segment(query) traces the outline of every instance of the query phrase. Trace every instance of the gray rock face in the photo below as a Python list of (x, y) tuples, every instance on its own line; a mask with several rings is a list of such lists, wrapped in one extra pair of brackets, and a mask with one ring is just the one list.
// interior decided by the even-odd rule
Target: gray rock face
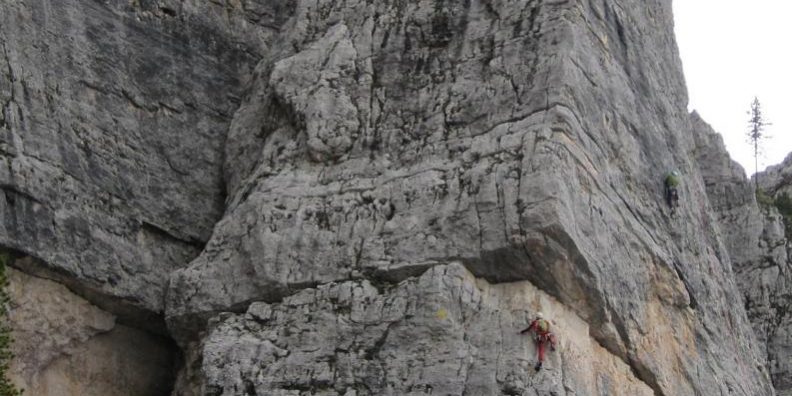
[[(735, 303), (751, 251), (735, 249), (739, 241), (760, 241), (753, 233), (766, 228), (724, 154), (714, 149), (698, 118), (687, 116), (685, 87), (674, 40), (670, 0), (556, 1), (521, 0), (421, 1), (149, 1), (29, 0), (10, 3), (0, 11), (1, 67), (0, 172), (0, 247), (15, 252), (14, 268), (62, 282), (130, 325), (157, 331), (163, 312), (186, 357), (172, 394), (242, 395), (509, 394), (774, 395), (767, 364), (779, 374), (787, 364), (758, 347), (766, 340), (785, 345), (769, 328), (757, 338), (743, 305)], [(551, 320), (561, 343), (542, 372), (531, 372), (536, 350), (530, 337), (516, 335), (541, 308)], [(664, 204), (662, 180), (671, 168), (683, 172), (680, 207), (673, 217)]]
[[(211, 330), (205, 342), (202, 361), (207, 395), (295, 395), (304, 393), (327, 395), (408, 395), (441, 394), (509, 395), (564, 394), (571, 389), (580, 394), (612, 394), (653, 395), (652, 390), (635, 376), (621, 359), (611, 354), (590, 337), (588, 325), (571, 310), (527, 282), (491, 285), (474, 277), (460, 263), (435, 267), (418, 277), (407, 280), (388, 290), (379, 290), (367, 280), (328, 284), (301, 291), (277, 304), (252, 303), (244, 315), (227, 316)], [(540, 309), (553, 317), (553, 328), (559, 340), (559, 350), (550, 353), (543, 372), (536, 374), (533, 369), (536, 352), (529, 336), (518, 334)]]
[(748, 270), (742, 274), (743, 291), (745, 295), (749, 316), (754, 326), (759, 332), (760, 340), (766, 342), (770, 370), (776, 390), (780, 396), (792, 396), (792, 313), (789, 309), (792, 305), (792, 247), (784, 231), (784, 224), (780, 215), (773, 209), (768, 208), (764, 215), (764, 224), (759, 245), (763, 252)]
[[(292, 21), (284, 26), (273, 52), (259, 63), (253, 89), (233, 118), (227, 148), (229, 206), (203, 253), (172, 278), (167, 313), (175, 335), (181, 339), (202, 338), (203, 321), (227, 310), (243, 310), (253, 301), (275, 302), (299, 290), (333, 282), (370, 280), (399, 282), (456, 259), (476, 276), (494, 283), (528, 281), (559, 300), (589, 324), (592, 338), (631, 367), (637, 377), (658, 394), (772, 394), (762, 354), (757, 351), (744, 311), (729, 300), (738, 294), (728, 255), (711, 214), (704, 184), (695, 163), (687, 156), (696, 146), (684, 107), (686, 98), (671, 30), (670, 2), (600, 3), (501, 1), (391, 3), (299, 1)], [(204, 368), (207, 391), (230, 394), (244, 386), (297, 393), (314, 391), (308, 378), (289, 388), (266, 381), (279, 381), (267, 364), (257, 364), (240, 377)], [(662, 199), (662, 178), (671, 167), (685, 172), (684, 203), (677, 217), (669, 219)], [(205, 363), (225, 334), (266, 346), (261, 329), (234, 322), (201, 346)], [(317, 356), (307, 356), (300, 364), (316, 359), (317, 373), (338, 375)], [(240, 351), (237, 356), (208, 359), (256, 361)], [(438, 388), (445, 379), (433, 374), (427, 383)], [(393, 387), (394, 394), (409, 391), (406, 383)], [(441, 389), (463, 389), (462, 380)], [(276, 337), (268, 342), (281, 346), (287, 341)], [(340, 393), (361, 387), (331, 389)], [(388, 360), (374, 356), (378, 365)]]
[(11, 377), (26, 395), (93, 396), (117, 395), (121, 396), (164, 395), (171, 391), (178, 353), (174, 344), (164, 337), (152, 335), (117, 323), (113, 315), (94, 306), (57, 283), (29, 276), (14, 270), (10, 270), (11, 287), (9, 291), (12, 301), (10, 320), (14, 337), (13, 350), (16, 357), (10, 369)]
[(223, 150), (229, 122), (265, 40), (288, 13), (280, 13), (273, 19), (267, 13), (286, 8), (285, 1), (241, 9), (203, 1), (63, 1), (31, 0), (4, 2), (0, 16), (0, 190), (0, 245), (39, 259), (28, 262), (44, 264), (24, 269), (69, 283), (84, 294), (100, 293), (140, 310), (162, 312), (167, 278), (171, 271), (186, 264), (199, 253), (224, 209)]
[(785, 159), (782, 163), (769, 167), (762, 172), (759, 172), (759, 186), (773, 196), (784, 193), (785, 193), (792, 197), (792, 153), (785, 158)]
[[(370, 273), (399, 278), (420, 272), (438, 260), (456, 256), (477, 263), (479, 273), (497, 280), (522, 279), (533, 273), (528, 255), (553, 257), (586, 254), (561, 252), (544, 242), (546, 232), (562, 242), (574, 237), (576, 216), (583, 216), (594, 229), (603, 218), (577, 209), (611, 205), (618, 194), (606, 179), (636, 165), (638, 171), (657, 172), (639, 156), (636, 140), (625, 155), (619, 153), (623, 136), (591, 133), (606, 130), (599, 115), (595, 121), (578, 115), (578, 100), (589, 105), (602, 98), (609, 114), (635, 97), (609, 96), (586, 78), (598, 78), (631, 96), (630, 77), (622, 70), (579, 67), (580, 61), (595, 64), (611, 57), (587, 28), (589, 24), (618, 39), (611, 8), (525, 2), (475, 2), (466, 7), (458, 4), (370, 5), (365, 2), (333, 5), (308, 1), (298, 3), (295, 20), (283, 33), (277, 59), (264, 58), (254, 92), (235, 114), (227, 147), (230, 205), (205, 253), (175, 279), (171, 314), (231, 306), (259, 298), (277, 298), (293, 287)], [(682, 85), (667, 87), (674, 96), (656, 98), (667, 114), (685, 97)], [(615, 198), (592, 202), (576, 188), (584, 183), (596, 194), (601, 189)], [(629, 135), (627, 120), (612, 119), (608, 127)], [(645, 202), (654, 203), (655, 180), (646, 184)], [(331, 90), (335, 101), (317, 99)], [(608, 164), (605, 158), (623, 156), (619, 163)], [(603, 109), (585, 108), (587, 117)], [(642, 115), (631, 113), (635, 124)], [(665, 77), (675, 82), (679, 74)]]
[[(746, 293), (749, 297), (747, 301), (756, 307), (753, 311), (756, 317), (754, 323), (760, 324), (765, 331), (764, 339), (766, 340), (771, 372), (777, 390), (781, 396), (792, 395), (792, 310), (792, 247), (789, 232), (792, 227), (788, 223), (790, 219), (784, 219), (775, 207), (771, 206), (763, 209), (764, 225), (759, 243), (762, 253), (754, 263), (752, 276), (746, 279), (752, 293)], [(792, 154), (780, 164), (770, 167), (758, 175), (761, 187), (773, 197), (778, 197), (784, 194), (792, 197)]]
[[(730, 160), (720, 137), (695, 112), (692, 117), (697, 144), (697, 156), (706, 185), (708, 194), (716, 215), (732, 260), (736, 277), (752, 327), (762, 346), (762, 352), (766, 354), (774, 386), (779, 395), (792, 395), (792, 315), (789, 310), (792, 303), (792, 256), (782, 217), (774, 207), (760, 208), (756, 201), (754, 184), (746, 178), (742, 168)], [(760, 180), (773, 181), (781, 184), (762, 184), (767, 191), (780, 193), (789, 187), (780, 175), (788, 173), (789, 163), (768, 169), (767, 176), (760, 174)]]

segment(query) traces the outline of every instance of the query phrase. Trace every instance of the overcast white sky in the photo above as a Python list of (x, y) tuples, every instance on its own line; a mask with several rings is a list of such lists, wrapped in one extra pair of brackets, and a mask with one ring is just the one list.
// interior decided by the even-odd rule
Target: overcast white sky
[(698, 111), (723, 137), (732, 158), (741, 163), (749, 175), (754, 173), (753, 151), (746, 141), (748, 111), (754, 96), (759, 98), (766, 119), (773, 124), (765, 129), (771, 137), (764, 142), (764, 155), (760, 156), (759, 169), (781, 162), (792, 149), (792, 1), (784, 0), (674, 0), (675, 27), (690, 98), (689, 109)]

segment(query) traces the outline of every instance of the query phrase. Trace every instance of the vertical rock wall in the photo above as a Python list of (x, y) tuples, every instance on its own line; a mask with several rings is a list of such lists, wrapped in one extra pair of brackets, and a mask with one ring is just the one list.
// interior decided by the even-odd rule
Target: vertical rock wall
[[(792, 318), (789, 309), (792, 299), (792, 254), (783, 219), (774, 207), (758, 205), (755, 196), (755, 185), (745, 177), (744, 169), (729, 159), (721, 138), (695, 113), (691, 116), (697, 141), (696, 156), (707, 187), (707, 192), (734, 266), (735, 274), (743, 301), (753, 330), (759, 341), (758, 350), (767, 357), (769, 370), (776, 391), (783, 396), (792, 394)], [(789, 171), (789, 166), (781, 165), (770, 169), (760, 177), (766, 190), (779, 193), (789, 188), (788, 181), (779, 175)]]
[[(14, 251), (18, 270), (57, 281), (97, 306), (73, 314), (114, 318), (121, 326), (102, 321), (52, 335), (80, 351), (55, 360), (45, 354), (62, 347), (33, 348), (19, 364), (22, 381), (46, 394), (67, 383), (79, 392), (103, 388), (79, 379), (92, 369), (127, 370), (135, 359), (96, 367), (80, 363), (91, 353), (126, 351), (129, 343), (167, 333), (178, 341), (185, 355), (173, 395), (561, 394), (773, 395), (765, 354), (742, 304), (734, 304), (746, 252), (734, 249), (742, 231), (727, 230), (723, 215), (741, 216), (759, 230), (761, 222), (713, 192), (709, 177), (719, 168), (703, 166), (708, 142), (686, 110), (687, 97), (673, 34), (670, 0), (422, 0), (168, 1), (13, 0), (0, 9), (0, 102), (3, 106), (0, 121), (0, 247)], [(531, 339), (516, 335), (540, 308), (550, 315), (561, 342), (542, 372), (531, 372), (536, 352)], [(683, 172), (682, 205), (673, 217), (663, 203), (662, 179), (673, 168)], [(20, 330), (37, 323), (16, 307)], [(736, 199), (752, 199), (738, 187), (728, 187)], [(137, 388), (140, 394), (161, 394), (165, 388)], [(771, 356), (773, 373), (786, 370)], [(68, 307), (88, 306), (70, 297)], [(716, 152), (714, 162), (729, 161)]]
[[(753, 276), (747, 279), (746, 293), (749, 303), (757, 308), (749, 312), (756, 313), (757, 320), (752, 320), (764, 329), (763, 339), (767, 342), (768, 358), (770, 362), (770, 368), (777, 391), (780, 396), (792, 396), (792, 247), (790, 231), (792, 227), (792, 219), (787, 206), (785, 218), (773, 205), (763, 209), (764, 226), (759, 245), (762, 249), (762, 254), (755, 263)], [(783, 163), (769, 168), (759, 174), (760, 186), (775, 199), (783, 196), (792, 197), (792, 156), (787, 156)]]
[[(209, 333), (204, 346), (202, 368), (206, 376), (206, 395), (264, 394), (279, 395), (302, 394), (350, 395), (415, 395), (442, 392), (446, 394), (503, 395), (540, 394), (562, 394), (571, 391), (581, 394), (612, 394), (653, 395), (652, 389), (635, 377), (629, 366), (589, 337), (589, 325), (568, 308), (526, 281), (493, 285), (476, 278), (457, 262), (446, 266), (435, 266), (419, 277), (408, 280), (389, 290), (378, 289), (367, 280), (329, 284), (301, 291), (276, 304), (253, 303), (244, 315), (229, 315)], [(559, 343), (557, 354), (549, 351), (546, 370), (534, 373), (535, 352), (529, 335), (518, 334), (540, 309), (551, 317)]]
[(116, 323), (115, 316), (98, 308), (54, 282), (29, 276), (10, 268), (11, 321), (15, 356), (10, 372), (11, 378), (26, 395), (102, 396), (111, 395), (166, 395), (171, 392), (180, 354), (172, 340)]
[(792, 196), (792, 154), (789, 154), (782, 163), (769, 167), (758, 175), (760, 188), (761, 187), (773, 196), (784, 193)]
[[(167, 312), (174, 335), (211, 363), (195, 373), (210, 393), (345, 394), (351, 389), (333, 384), (343, 368), (320, 362), (346, 354), (306, 356), (318, 365), (311, 375), (281, 378), (255, 358), (215, 355), (224, 335), (259, 345), (275, 344), (274, 354), (300, 354), (288, 336), (238, 322), (207, 335), (205, 324), (226, 323), (223, 311), (244, 312), (251, 302), (276, 303), (301, 290), (346, 281), (408, 282), (432, 267), (458, 261), (476, 277), (494, 283), (528, 281), (577, 314), (589, 326), (588, 337), (624, 363), (654, 394), (772, 394), (767, 370), (743, 308), (731, 303), (737, 291), (729, 256), (712, 214), (701, 175), (691, 156), (696, 146), (685, 107), (686, 95), (671, 27), (669, 1), (607, 1), (333, 2), (297, 1), (293, 19), (283, 26), (272, 56), (261, 59), (251, 93), (234, 116), (226, 147), (229, 206), (203, 253), (187, 268), (178, 270), (172, 279)], [(470, 386), (498, 389), (505, 380), (473, 366), (488, 350), (474, 349), (462, 370), (471, 374), (465, 382), (445, 383), (447, 372), (428, 372), (421, 389), (397, 384), (391, 392), (415, 394), (458, 391), (476, 393)], [(674, 167), (686, 174), (683, 204), (677, 217), (670, 217), (663, 203), (662, 179)], [(511, 390), (517, 394), (538, 392), (550, 383), (540, 379)], [(363, 355), (372, 365), (387, 364), (386, 356)], [(363, 373), (353, 373), (349, 383), (368, 382)], [(442, 330), (424, 329), (430, 338), (443, 339)], [(407, 370), (413, 363), (406, 359), (396, 371)], [(382, 343), (400, 343), (388, 333)], [(240, 359), (245, 370), (226, 362)], [(461, 348), (445, 344), (444, 354)], [(311, 309), (290, 313), (299, 318)], [(378, 392), (354, 386), (355, 392)]]
[(0, 245), (37, 258), (47, 276), (67, 280), (76, 278), (81, 287), (124, 300), (139, 309), (162, 312), (165, 281), (171, 271), (186, 264), (199, 253), (224, 209), (223, 153), (226, 131), (243, 89), (272, 29), (263, 14), (257, 18), (253, 10), (233, 9), (209, 2), (108, 1), (69, 0), (63, 1), (27, 0), (4, 2), (0, 16), (0, 152)]
[[(187, 265), (202, 249), (224, 209), (225, 183), (222, 177), (227, 129), (256, 63), (267, 47), (267, 40), (289, 14), (288, 1), (274, 1), (263, 4), (227, 4), (223, 2), (183, 1), (4, 0), (0, 6), (0, 251), (11, 251), (16, 259), (10, 264), (23, 273), (59, 282), (77, 294), (56, 305), (45, 295), (51, 287), (28, 287), (25, 275), (14, 276), (12, 288), (25, 290), (14, 310), (18, 377), (32, 395), (165, 395), (172, 387), (174, 360), (179, 354), (168, 341), (164, 346), (144, 340), (167, 336), (163, 314), (167, 280), (172, 270)], [(94, 309), (115, 320), (74, 334), (71, 322), (91, 321)], [(84, 311), (82, 297), (99, 307)]]

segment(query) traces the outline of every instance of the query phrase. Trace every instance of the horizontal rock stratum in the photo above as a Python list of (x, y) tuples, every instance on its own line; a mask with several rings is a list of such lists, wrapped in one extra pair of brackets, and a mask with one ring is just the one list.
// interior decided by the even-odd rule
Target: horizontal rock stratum
[[(790, 391), (788, 244), (779, 216), (760, 209), (741, 169), (732, 163), (712, 129), (687, 109), (687, 95), (674, 36), (670, 0), (260, 1), (20, 0), (0, 9), (0, 159), (0, 247), (13, 256), (14, 278), (17, 299), (44, 306), (59, 306), (35, 294), (57, 289), (70, 309), (46, 309), (53, 342), (16, 344), (24, 349), (11, 371), (22, 385), (48, 395), (75, 395), (87, 388), (80, 378), (112, 378), (113, 367), (138, 367), (136, 357), (117, 365), (86, 365), (81, 372), (63, 368), (99, 350), (131, 351), (138, 342), (158, 358), (161, 377), (102, 383), (103, 394), (240, 395), (774, 395)], [(519, 334), (541, 309), (551, 321), (560, 344), (539, 372), (533, 370), (537, 352), (532, 338)], [(673, 216), (664, 203), (663, 178), (674, 168), (682, 173), (680, 206)], [(36, 328), (27, 308), (11, 304), (18, 335)], [(773, 256), (774, 272), (766, 272), (767, 255)], [(53, 347), (68, 357), (55, 360)]]

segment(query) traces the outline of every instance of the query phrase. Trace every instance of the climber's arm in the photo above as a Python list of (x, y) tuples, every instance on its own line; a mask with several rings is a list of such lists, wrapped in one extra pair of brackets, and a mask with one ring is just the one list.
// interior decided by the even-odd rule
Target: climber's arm
[(529, 325), (530, 326), (524, 329), (525, 330), (520, 331), (520, 334), (523, 334), (532, 330), (536, 325), (536, 321), (534, 321)]

